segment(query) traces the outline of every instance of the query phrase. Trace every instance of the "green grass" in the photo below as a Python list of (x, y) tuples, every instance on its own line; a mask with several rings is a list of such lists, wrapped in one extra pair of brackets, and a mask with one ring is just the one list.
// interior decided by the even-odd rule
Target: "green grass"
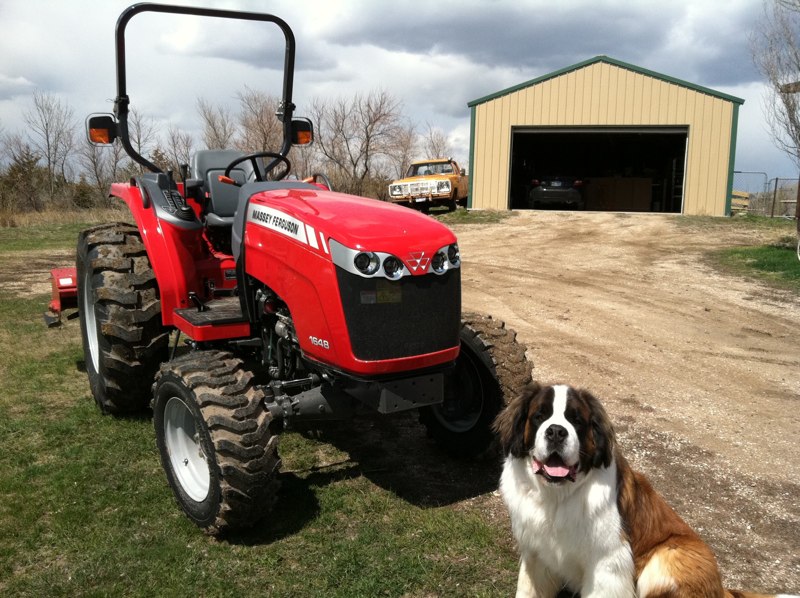
[(782, 218), (772, 218), (751, 214), (742, 214), (734, 217), (727, 218), (707, 216), (689, 216), (683, 215), (675, 216), (673, 220), (679, 226), (706, 229), (710, 231), (717, 229), (744, 229), (768, 231), (784, 231), (788, 234), (796, 230), (796, 222), (790, 219)]
[(797, 255), (795, 244), (788, 241), (795, 241), (790, 237), (783, 242), (765, 246), (730, 248), (716, 252), (712, 257), (720, 266), (726, 269), (743, 275), (752, 276), (779, 288), (788, 289), (800, 294), (800, 261)]
[(517, 212), (508, 211), (486, 210), (473, 210), (459, 209), (454, 212), (430, 212), (436, 219), (448, 225), (465, 224), (489, 224), (498, 223), (508, 218), (512, 218), (517, 216)]
[(74, 248), (79, 232), (88, 226), (82, 223), (56, 223), (27, 227), (0, 228), (0, 250), (5, 252), (70, 248)]
[(703, 230), (713, 235), (715, 230), (723, 230), (738, 229), (744, 232), (752, 232), (763, 237), (779, 239), (767, 245), (727, 248), (710, 252), (709, 257), (712, 265), (727, 272), (757, 279), (777, 288), (800, 293), (800, 261), (797, 256), (797, 224), (794, 220), (783, 218), (771, 218), (748, 214), (744, 214), (729, 218), (723, 218), (696, 216), (676, 216), (674, 220), (678, 226)]

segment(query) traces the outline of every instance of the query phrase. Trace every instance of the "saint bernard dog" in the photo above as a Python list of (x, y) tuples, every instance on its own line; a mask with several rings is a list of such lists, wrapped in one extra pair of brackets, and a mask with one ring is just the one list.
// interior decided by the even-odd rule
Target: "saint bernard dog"
[(564, 385), (543, 386), (533, 383), (497, 417), (494, 426), (506, 456), (499, 488), (510, 515), (511, 524), (521, 555), (516, 597), (554, 598), (562, 591), (577, 593), (583, 598), (751, 598), (760, 595), (723, 589), (717, 563), (709, 546), (672, 510), (641, 473), (633, 471), (621, 453), (610, 421), (600, 402), (587, 391)]

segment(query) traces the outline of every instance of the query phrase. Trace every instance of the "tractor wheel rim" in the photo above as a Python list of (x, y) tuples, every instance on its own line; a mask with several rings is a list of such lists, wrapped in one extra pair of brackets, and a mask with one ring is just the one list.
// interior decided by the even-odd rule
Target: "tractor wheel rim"
[(455, 433), (462, 433), (469, 432), (480, 420), (484, 406), (484, 390), (479, 371), (472, 355), (464, 351), (462, 346), (464, 358), (460, 360), (449, 380), (455, 385), (452, 398), (445, 397), (444, 403), (433, 406), (433, 412), (437, 420), (447, 429)]
[(99, 372), (99, 366), (100, 362), (97, 323), (95, 315), (95, 304), (93, 295), (91, 270), (87, 267), (82, 287), (84, 311), (83, 316), (85, 320), (86, 328), (86, 333), (91, 362), (95, 372)]
[(210, 471), (207, 459), (202, 448), (194, 416), (184, 401), (177, 397), (172, 397), (167, 402), (164, 413), (164, 437), (172, 468), (177, 482), (190, 498), (197, 502), (201, 502), (208, 496), (210, 485)]

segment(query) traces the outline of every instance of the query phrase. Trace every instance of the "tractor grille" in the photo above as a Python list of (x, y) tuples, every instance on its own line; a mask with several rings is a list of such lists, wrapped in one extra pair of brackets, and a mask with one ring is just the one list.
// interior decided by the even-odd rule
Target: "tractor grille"
[(381, 277), (365, 278), (345, 271), (337, 266), (337, 274), (344, 311), (353, 352), (356, 358), (367, 361), (392, 359), (430, 353), (458, 346), (460, 329), (460, 269), (453, 269), (442, 275), (406, 276), (397, 281), (390, 281)]

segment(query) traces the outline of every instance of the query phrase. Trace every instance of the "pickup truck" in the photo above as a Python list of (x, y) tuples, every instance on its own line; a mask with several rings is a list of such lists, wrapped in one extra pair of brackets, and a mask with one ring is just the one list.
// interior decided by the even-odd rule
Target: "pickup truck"
[(455, 211), (457, 204), (466, 205), (469, 185), (468, 177), (455, 161), (450, 158), (440, 158), (414, 162), (410, 166), (405, 178), (393, 181), (389, 186), (389, 201), (425, 211), (434, 206), (444, 205), (451, 211)]

